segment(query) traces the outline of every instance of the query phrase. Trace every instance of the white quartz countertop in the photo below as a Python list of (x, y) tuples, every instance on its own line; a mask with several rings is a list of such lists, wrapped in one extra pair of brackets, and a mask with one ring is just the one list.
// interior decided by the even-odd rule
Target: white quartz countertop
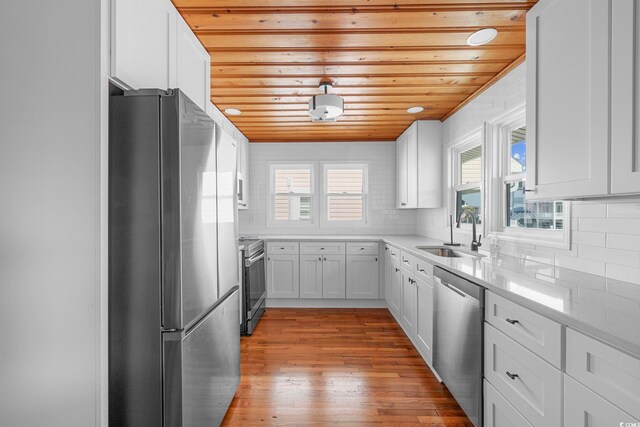
[[(628, 283), (515, 257), (500, 255), (492, 259), (486, 251), (479, 252), (484, 256), (479, 258), (471, 257), (449, 258), (436, 256), (421, 250), (419, 246), (442, 246), (442, 241), (415, 235), (265, 235), (260, 237), (267, 241), (303, 240), (310, 241), (382, 241), (476, 283), (497, 294), (570, 327), (599, 339), (640, 358), (640, 285)], [(462, 246), (462, 251), (468, 251), (468, 246)]]

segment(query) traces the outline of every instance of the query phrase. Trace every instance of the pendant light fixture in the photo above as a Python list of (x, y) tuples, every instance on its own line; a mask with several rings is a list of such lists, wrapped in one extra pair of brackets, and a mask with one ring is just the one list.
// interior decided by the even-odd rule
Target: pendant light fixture
[(328, 93), (329, 88), (332, 88), (332, 83), (324, 81), (326, 82), (321, 82), (319, 87), (323, 92), (323, 94), (314, 96), (309, 100), (309, 115), (313, 122), (335, 122), (338, 117), (342, 116), (344, 109), (344, 101), (342, 97), (337, 95)]

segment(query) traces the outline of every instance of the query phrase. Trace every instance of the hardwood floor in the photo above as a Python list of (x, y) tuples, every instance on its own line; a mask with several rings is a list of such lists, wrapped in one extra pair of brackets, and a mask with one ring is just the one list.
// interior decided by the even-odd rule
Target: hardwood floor
[(439, 383), (393, 318), (387, 309), (270, 309), (266, 311), (253, 336), (241, 338), (241, 384), (222, 424), (226, 426), (279, 425), (402, 426), (416, 425), (470, 427), (470, 422), (446, 388)]

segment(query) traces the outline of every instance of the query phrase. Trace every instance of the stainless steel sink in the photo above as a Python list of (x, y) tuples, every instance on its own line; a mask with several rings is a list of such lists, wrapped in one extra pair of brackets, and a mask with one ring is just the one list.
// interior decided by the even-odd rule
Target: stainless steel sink
[(446, 247), (439, 247), (431, 246), (433, 247), (426, 246), (428, 247), (417, 247), (421, 250), (436, 256), (443, 257), (455, 258), (468, 257), (482, 257), (482, 255), (475, 253), (469, 253), (458, 250), (454, 250)]

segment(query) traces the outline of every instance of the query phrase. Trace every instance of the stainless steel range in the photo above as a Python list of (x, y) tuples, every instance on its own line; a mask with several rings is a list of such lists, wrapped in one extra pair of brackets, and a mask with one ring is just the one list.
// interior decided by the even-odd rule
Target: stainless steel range
[(242, 283), (243, 291), (241, 332), (245, 335), (251, 335), (264, 311), (265, 307), (266, 291), (264, 241), (259, 239), (240, 239), (239, 243), (244, 246), (243, 255), (243, 272)]

